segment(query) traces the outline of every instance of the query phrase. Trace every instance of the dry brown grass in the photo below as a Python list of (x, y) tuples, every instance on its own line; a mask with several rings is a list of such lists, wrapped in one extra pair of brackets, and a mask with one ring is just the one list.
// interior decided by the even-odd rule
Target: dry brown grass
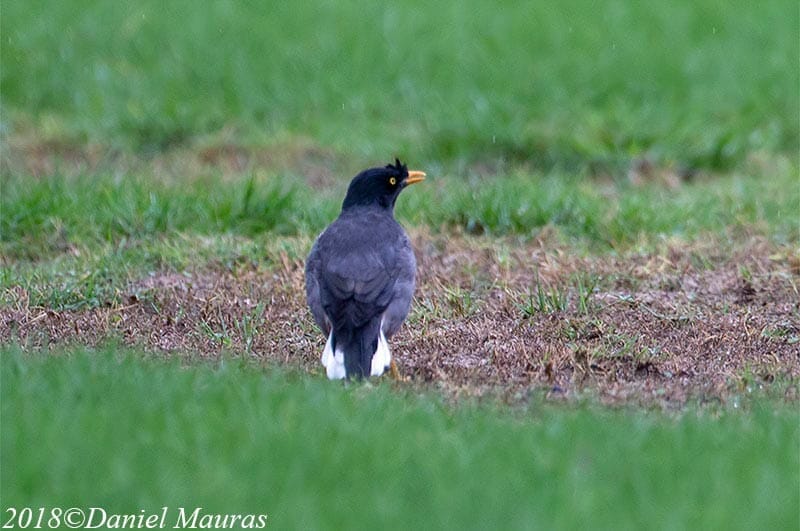
[(37, 132), (12, 134), (0, 150), (0, 170), (8, 175), (13, 173), (38, 177), (55, 175), (72, 176), (106, 172), (118, 174), (141, 174), (156, 177), (161, 180), (184, 182), (189, 179), (215, 174), (224, 179), (239, 179), (244, 174), (255, 171), (303, 175), (311, 186), (324, 188), (336, 181), (336, 176), (342, 173), (346, 175), (355, 170), (342, 156), (303, 137), (288, 137), (268, 145), (248, 146), (233, 141), (234, 133), (223, 130), (218, 135), (204, 139), (200, 138), (184, 146), (174, 146), (153, 154), (139, 153), (95, 143), (87, 144), (59, 139), (43, 139)]
[[(545, 239), (522, 243), (517, 240), (435, 236), (419, 233), (414, 238), (420, 265), (416, 304), (404, 328), (394, 341), (393, 352), (409, 384), (435, 387), (454, 397), (500, 393), (512, 399), (524, 399), (532, 390), (545, 389), (552, 398), (594, 393), (607, 403), (639, 403), (680, 406), (690, 399), (724, 401), (753, 387), (769, 386), (795, 401), (800, 370), (800, 300), (797, 250), (779, 247), (757, 238), (739, 245), (666, 243), (655, 253), (579, 258)], [(175, 355), (193, 353), (213, 358), (226, 351), (275, 363), (296, 365), (324, 378), (318, 359), (324, 342), (305, 308), (302, 262), (281, 254), (269, 258), (277, 267), (265, 268), (248, 265), (231, 270), (209, 266), (182, 274), (164, 273), (130, 284), (126, 302), (120, 306), (61, 312), (29, 306), (23, 289), (14, 293), (15, 304), (0, 309), (0, 341), (15, 340), (31, 347), (71, 344), (96, 345), (109, 340)], [(556, 306), (537, 311), (537, 287), (556, 298)], [(578, 280), (596, 284), (591, 294), (581, 290)]]

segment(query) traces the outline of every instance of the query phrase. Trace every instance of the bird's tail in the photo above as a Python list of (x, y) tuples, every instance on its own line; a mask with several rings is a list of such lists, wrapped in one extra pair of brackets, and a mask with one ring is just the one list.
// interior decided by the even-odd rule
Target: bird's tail
[(331, 379), (352, 378), (359, 379), (370, 376), (380, 376), (390, 364), (391, 358), (386, 339), (381, 329), (382, 321), (376, 320), (362, 327), (356, 328), (345, 327), (332, 330), (329, 337), (323, 353), (322, 361), (326, 368), (327, 376)]

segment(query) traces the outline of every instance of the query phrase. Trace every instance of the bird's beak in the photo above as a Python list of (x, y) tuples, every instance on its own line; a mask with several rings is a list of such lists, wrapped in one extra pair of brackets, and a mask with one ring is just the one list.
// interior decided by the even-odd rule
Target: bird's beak
[(403, 182), (404, 186), (417, 183), (425, 180), (426, 175), (425, 172), (419, 171), (409, 171), (408, 176)]

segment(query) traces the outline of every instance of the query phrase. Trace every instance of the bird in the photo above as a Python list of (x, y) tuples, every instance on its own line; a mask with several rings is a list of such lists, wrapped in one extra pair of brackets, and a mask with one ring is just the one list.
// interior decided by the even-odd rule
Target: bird
[(399, 195), (406, 187), (425, 180), (425, 171), (411, 171), (396, 158), (394, 164), (364, 170), (354, 177), (348, 187), (339, 216), (316, 238), (306, 262), (305, 273), (307, 302), (315, 322), (327, 337), (321, 360), (329, 379), (361, 379), (380, 375), (390, 369), (396, 373), (387, 341), (400, 329), (409, 312), (415, 287), (416, 259), (407, 234), (394, 217), (394, 206)]

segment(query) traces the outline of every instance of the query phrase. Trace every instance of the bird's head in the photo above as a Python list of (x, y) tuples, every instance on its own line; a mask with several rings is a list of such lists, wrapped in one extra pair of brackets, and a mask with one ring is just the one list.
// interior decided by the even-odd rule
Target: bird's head
[(342, 206), (342, 210), (358, 206), (378, 206), (391, 210), (393, 207), (400, 192), (409, 185), (420, 182), (425, 179), (425, 173), (421, 171), (411, 171), (396, 158), (395, 165), (390, 164), (384, 167), (368, 169), (358, 174), (351, 182)]

